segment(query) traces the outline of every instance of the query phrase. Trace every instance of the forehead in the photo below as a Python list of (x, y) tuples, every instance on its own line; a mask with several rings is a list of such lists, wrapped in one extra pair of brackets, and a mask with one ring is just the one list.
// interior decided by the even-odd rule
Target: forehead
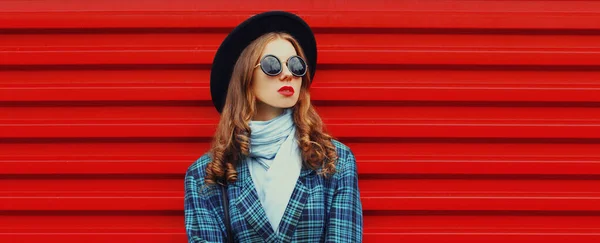
[(288, 40), (281, 39), (277, 39), (270, 41), (265, 47), (261, 56), (263, 56), (267, 54), (271, 54), (276, 56), (282, 60), (285, 60), (291, 56), (296, 55), (297, 55), (296, 51), (293, 45)]

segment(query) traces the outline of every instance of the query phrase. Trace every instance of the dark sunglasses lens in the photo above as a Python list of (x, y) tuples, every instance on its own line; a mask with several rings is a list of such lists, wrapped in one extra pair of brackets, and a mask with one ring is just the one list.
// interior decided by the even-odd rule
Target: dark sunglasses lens
[(263, 71), (268, 75), (278, 75), (281, 71), (282, 69), (281, 64), (278, 59), (272, 56), (267, 56), (262, 59), (260, 64)]
[(302, 58), (298, 56), (294, 56), (288, 60), (288, 67), (291, 73), (296, 76), (303, 76), (306, 74), (307, 68), (306, 64)]

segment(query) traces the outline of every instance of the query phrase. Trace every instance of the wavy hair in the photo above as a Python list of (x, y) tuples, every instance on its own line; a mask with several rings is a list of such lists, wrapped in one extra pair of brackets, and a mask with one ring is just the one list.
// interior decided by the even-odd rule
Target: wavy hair
[[(237, 181), (237, 174), (236, 167), (243, 158), (249, 155), (250, 141), (250, 130), (249, 123), (256, 112), (256, 98), (252, 90), (252, 78), (257, 64), (266, 45), (274, 39), (283, 39), (289, 41), (294, 47), (298, 55), (305, 58), (304, 52), (298, 42), (290, 34), (271, 32), (263, 35), (255, 40), (243, 50), (234, 67), (228, 89), (226, 99), (219, 123), (210, 149), (211, 161), (206, 168), (205, 184), (214, 184), (231, 183)], [(316, 170), (321, 169), (318, 173), (326, 178), (336, 172), (335, 163), (338, 157), (330, 135), (325, 132), (323, 122), (310, 102), (310, 72), (302, 77), (302, 84), (297, 103), (293, 107), (293, 119), (296, 126), (296, 132), (302, 156), (303, 166)]]

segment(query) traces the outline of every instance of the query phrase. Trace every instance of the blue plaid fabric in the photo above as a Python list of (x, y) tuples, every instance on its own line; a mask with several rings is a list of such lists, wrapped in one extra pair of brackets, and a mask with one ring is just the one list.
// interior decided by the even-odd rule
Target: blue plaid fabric
[[(252, 181), (247, 164), (241, 163), (238, 168), (238, 180), (228, 186), (229, 206), (231, 224), (235, 242), (266, 242), (270, 243), (281, 242), (350, 242), (354, 243), (362, 241), (363, 220), (355, 157), (349, 148), (343, 144), (334, 140), (339, 159), (336, 166), (337, 172), (327, 180), (311, 169), (303, 168), (282, 219), (277, 234), (273, 230), (261, 205)], [(186, 231), (189, 243), (208, 242), (225, 242), (226, 236), (226, 230), (224, 222), (221, 190), (215, 185), (208, 186), (204, 185), (205, 169), (211, 158), (206, 153), (188, 168), (185, 179), (185, 217)]]

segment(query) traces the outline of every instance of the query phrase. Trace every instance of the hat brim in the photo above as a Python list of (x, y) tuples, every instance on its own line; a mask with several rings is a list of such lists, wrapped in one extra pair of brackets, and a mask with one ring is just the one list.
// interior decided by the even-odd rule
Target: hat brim
[(316, 71), (317, 50), (315, 37), (311, 29), (306, 22), (294, 14), (282, 11), (270, 11), (252, 16), (233, 29), (221, 44), (216, 53), (212, 65), (211, 70), (210, 85), (212, 101), (218, 112), (221, 113), (224, 105), (228, 87), (230, 81), (234, 66), (243, 50), (253, 41), (264, 34), (271, 32), (284, 32), (289, 34), (295, 38), (303, 49), (310, 74), (311, 81)]

